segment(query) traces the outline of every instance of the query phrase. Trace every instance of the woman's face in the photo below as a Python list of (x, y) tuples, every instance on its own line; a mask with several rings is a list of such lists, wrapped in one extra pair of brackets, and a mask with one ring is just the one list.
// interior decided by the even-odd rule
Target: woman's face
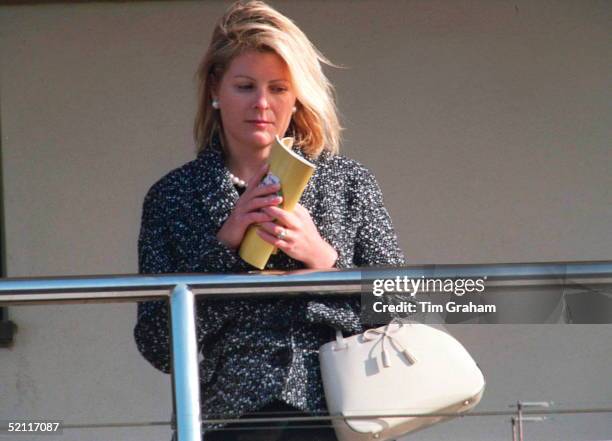
[(223, 76), (215, 95), (220, 107), (220, 112), (225, 138), (233, 149), (259, 149), (267, 147), (272, 143), (276, 135), (283, 136), (289, 125), (296, 99), (290, 79), (289, 71), (283, 59), (275, 53), (250, 51), (242, 54), (233, 59)]

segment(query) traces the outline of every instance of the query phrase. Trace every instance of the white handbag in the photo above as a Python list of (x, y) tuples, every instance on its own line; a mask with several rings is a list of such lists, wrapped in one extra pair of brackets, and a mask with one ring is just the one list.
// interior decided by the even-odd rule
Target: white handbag
[[(424, 324), (412, 323), (404, 324), (393, 323), (345, 339), (338, 330), (336, 341), (320, 346), (319, 356), (321, 371), (328, 409), (331, 415), (343, 415), (346, 419), (333, 419), (333, 425), (339, 441), (393, 440), (405, 434), (454, 417), (450, 416), (404, 416), (394, 417), (390, 415), (446, 413), (459, 414), (470, 410), (480, 401), (486, 383), (481, 371), (465, 348), (454, 338), (445, 332)], [(371, 416), (371, 418), (352, 419), (349, 416)]]

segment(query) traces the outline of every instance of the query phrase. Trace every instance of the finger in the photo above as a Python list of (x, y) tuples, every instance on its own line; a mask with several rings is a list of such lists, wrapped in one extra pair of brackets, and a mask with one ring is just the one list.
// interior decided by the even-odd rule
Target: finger
[(254, 198), (247, 202), (245, 206), (245, 210), (249, 212), (251, 211), (258, 210), (264, 207), (278, 205), (283, 202), (282, 196), (272, 195), (270, 196)]
[(278, 207), (272, 206), (267, 206), (262, 208), (262, 212), (263, 211), (268, 214), (272, 217), (276, 219), (281, 224), (287, 227), (295, 229), (297, 226), (298, 222), (297, 222), (294, 214)]
[(279, 225), (273, 222), (262, 222), (259, 226), (267, 232), (279, 239), (282, 234), (283, 236), (281, 240), (286, 242), (290, 242), (290, 231), (286, 228)]
[[(253, 204), (251, 201), (257, 198), (268, 196), (272, 197), (275, 196), (283, 197), (280, 194), (280, 184), (272, 184), (274, 185), (259, 186), (253, 189), (249, 189), (240, 196), (235, 207), (241, 212), (250, 211), (257, 209), (267, 204), (263, 200)], [(277, 202), (270, 200), (270, 204), (278, 204), (282, 203), (282, 199)]]
[(263, 212), (259, 211), (254, 211), (249, 213), (242, 216), (241, 221), (242, 227), (245, 228), (253, 224), (259, 224), (272, 222), (273, 220), (269, 215)]
[(251, 178), (247, 183), (247, 189), (253, 191), (259, 184), (268, 171), (269, 169), (269, 164), (265, 162), (260, 168)]
[(289, 248), (289, 244), (285, 241), (280, 239), (261, 228), (257, 228), (257, 233), (263, 240), (284, 251)]
[(274, 193), (275, 194), (279, 192), (281, 188), (280, 183), (275, 183), (277, 184), (265, 185), (260, 185), (256, 187), (250, 192), (248, 196), (255, 197), (257, 197), (265, 195)]

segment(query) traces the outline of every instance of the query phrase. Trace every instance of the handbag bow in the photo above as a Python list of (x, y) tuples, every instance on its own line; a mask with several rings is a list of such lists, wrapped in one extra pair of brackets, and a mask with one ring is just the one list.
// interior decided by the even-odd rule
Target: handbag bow
[(382, 347), (381, 355), (384, 368), (385, 367), (390, 367), (390, 359), (384, 341), (389, 340), (396, 349), (404, 355), (409, 364), (413, 364), (416, 363), (416, 359), (401, 343), (394, 334), (400, 330), (403, 324), (397, 327), (391, 328), (390, 324), (382, 328), (372, 329), (366, 330), (363, 334), (364, 341), (370, 341), (378, 339), (382, 339), (381, 347)]

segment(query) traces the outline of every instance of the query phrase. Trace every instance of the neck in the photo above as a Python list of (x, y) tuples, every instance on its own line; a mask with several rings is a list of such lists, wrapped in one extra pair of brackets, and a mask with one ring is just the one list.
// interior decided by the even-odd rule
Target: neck
[(270, 146), (261, 148), (245, 147), (241, 147), (225, 142), (226, 164), (231, 173), (245, 181), (249, 181), (258, 171), (267, 160), (270, 152)]

